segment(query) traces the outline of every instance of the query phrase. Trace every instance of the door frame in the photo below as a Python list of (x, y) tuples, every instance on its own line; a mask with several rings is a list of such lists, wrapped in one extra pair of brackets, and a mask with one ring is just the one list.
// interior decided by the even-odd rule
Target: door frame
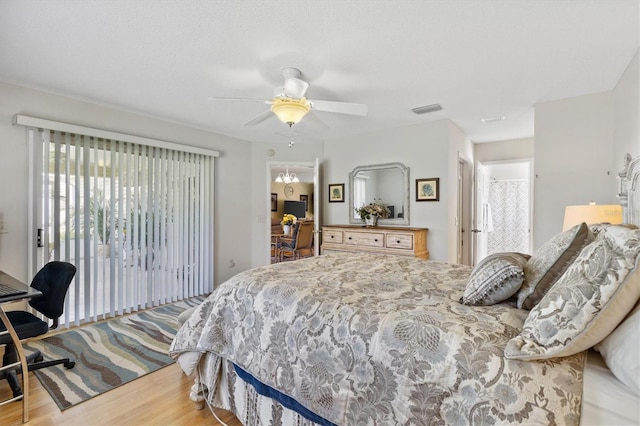
[(474, 209), (472, 208), (473, 200), (474, 187), (473, 168), (472, 163), (459, 152), (458, 156), (456, 176), (457, 176), (457, 202), (456, 225), (457, 240), (456, 257), (457, 264), (472, 265), (473, 259), (471, 228), (472, 229), (472, 218)]
[(313, 194), (314, 208), (313, 216), (314, 222), (314, 256), (319, 255), (321, 207), (320, 178), (320, 159), (316, 157), (314, 162), (302, 161), (267, 161), (266, 174), (266, 182), (265, 205), (268, 219), (266, 228), (266, 232), (263, 244), (266, 264), (270, 264), (271, 236), (271, 228), (270, 224), (271, 212), (270, 208), (271, 204), (271, 178), (272, 168), (276, 166), (303, 167), (307, 167), (313, 169), (314, 179), (313, 178), (314, 190)]
[[(528, 164), (529, 171), (529, 253), (533, 253), (533, 237), (534, 197), (534, 184), (535, 180), (534, 165), (534, 159), (529, 157), (525, 158), (489, 161), (475, 161), (474, 195), (473, 224), (472, 235), (473, 233), (472, 256), (475, 265), (481, 260), (480, 256), (484, 257), (486, 254), (486, 230), (483, 223), (484, 217), (482, 203), (483, 192), (486, 188), (484, 182), (481, 182), (485, 174), (482, 169), (494, 165), (506, 165), (520, 163)], [(484, 256), (481, 248), (484, 243)]]

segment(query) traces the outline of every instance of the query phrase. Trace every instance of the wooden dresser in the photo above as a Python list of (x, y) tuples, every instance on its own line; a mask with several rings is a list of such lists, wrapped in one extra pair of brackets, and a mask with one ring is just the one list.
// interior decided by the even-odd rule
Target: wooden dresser
[(357, 225), (332, 225), (322, 227), (322, 237), (321, 254), (339, 252), (368, 252), (392, 254), (416, 257), (428, 260), (427, 237), (428, 228), (390, 227), (383, 226), (369, 227)]

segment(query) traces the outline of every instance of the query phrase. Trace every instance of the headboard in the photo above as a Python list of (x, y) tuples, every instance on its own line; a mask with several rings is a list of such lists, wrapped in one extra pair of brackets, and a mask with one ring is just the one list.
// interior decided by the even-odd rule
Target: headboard
[(630, 154), (626, 154), (624, 167), (622, 171), (618, 173), (619, 179), (619, 191), (618, 196), (623, 209), (623, 222), (634, 224), (640, 226), (640, 156), (632, 158)]

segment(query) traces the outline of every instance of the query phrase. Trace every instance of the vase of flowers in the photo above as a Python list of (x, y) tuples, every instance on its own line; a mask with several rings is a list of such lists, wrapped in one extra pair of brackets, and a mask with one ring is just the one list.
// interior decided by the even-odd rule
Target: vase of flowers
[(363, 222), (365, 222), (366, 226), (376, 226), (379, 218), (386, 218), (390, 215), (390, 211), (385, 204), (380, 201), (375, 201), (371, 203), (360, 207), (355, 209), (356, 212), (360, 217)]
[(291, 228), (297, 221), (297, 217), (291, 214), (284, 214), (282, 220), (281, 219), (281, 224), (283, 227), (283, 232), (286, 236), (291, 234)]

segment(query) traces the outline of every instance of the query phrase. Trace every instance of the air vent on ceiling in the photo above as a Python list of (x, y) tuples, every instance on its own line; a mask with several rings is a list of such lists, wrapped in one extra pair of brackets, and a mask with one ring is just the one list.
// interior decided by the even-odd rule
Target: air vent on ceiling
[(442, 109), (441, 105), (437, 104), (432, 104), (430, 105), (414, 108), (410, 111), (412, 111), (416, 114), (424, 114), (437, 111), (442, 110)]
[(504, 116), (496, 116), (498, 117), (482, 118), (479, 120), (483, 123), (487, 123), (501, 121), (505, 120), (507, 118)]

